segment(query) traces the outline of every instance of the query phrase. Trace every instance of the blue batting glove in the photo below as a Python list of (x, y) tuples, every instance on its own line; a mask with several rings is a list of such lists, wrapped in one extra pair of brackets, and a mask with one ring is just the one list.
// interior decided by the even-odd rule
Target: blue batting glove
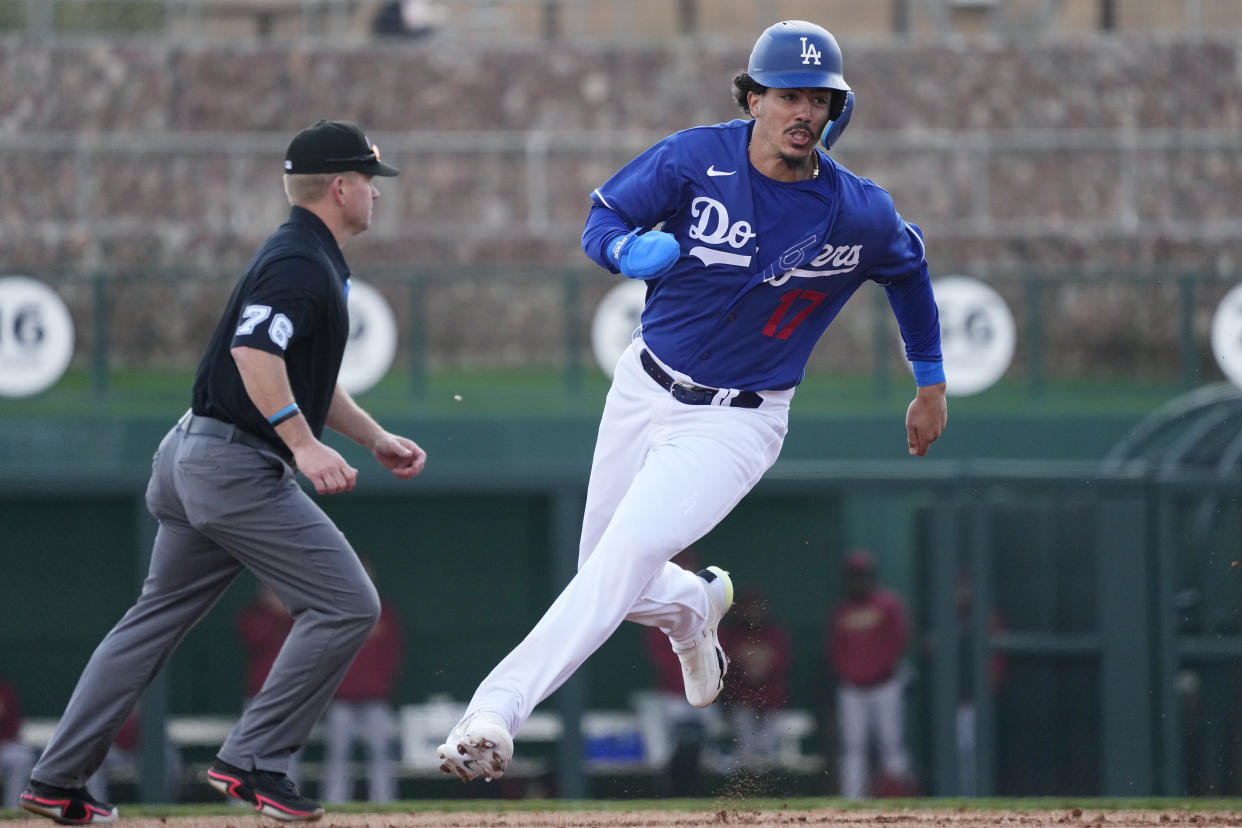
[(636, 229), (623, 236), (619, 236), (608, 244), (608, 257), (625, 277), (637, 279), (649, 279), (660, 275), (669, 270), (679, 257), (681, 252), (680, 246), (674, 236), (662, 231), (652, 231), (642, 234)]

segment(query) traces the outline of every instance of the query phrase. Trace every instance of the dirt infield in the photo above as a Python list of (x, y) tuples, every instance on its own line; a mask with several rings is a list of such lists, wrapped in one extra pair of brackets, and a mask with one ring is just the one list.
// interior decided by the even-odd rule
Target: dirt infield
[[(1169, 810), (1122, 811), (1082, 809), (1035, 811), (973, 810), (850, 810), (838, 809), (761, 811), (723, 808), (717, 811), (589, 811), (425, 812), (327, 815), (313, 828), (545, 828), (687, 828), (691, 826), (829, 826), (836, 828), (923, 828), (946, 825), (952, 828), (981, 828), (985, 826), (1080, 826), (1084, 828), (1126, 828), (1188, 826), (1242, 826), (1242, 811), (1191, 811)], [(124, 819), (123, 814), (117, 825), (126, 828), (274, 828), (289, 824), (250, 815)], [(18, 819), (1, 823), (5, 828), (51, 828), (51, 821)]]

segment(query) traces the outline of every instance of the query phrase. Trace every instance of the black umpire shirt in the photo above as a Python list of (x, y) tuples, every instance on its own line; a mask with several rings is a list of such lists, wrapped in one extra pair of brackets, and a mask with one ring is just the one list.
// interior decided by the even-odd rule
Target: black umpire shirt
[(294, 397), (316, 438), (322, 436), (349, 333), (347, 302), (350, 272), (337, 242), (323, 221), (310, 211), (294, 205), (287, 220), (262, 244), (236, 287), (197, 370), (192, 399), (192, 412), (230, 423), (273, 444), (273, 448), (288, 459), (292, 456), (271, 426), (249, 398), (230, 350), (238, 346), (252, 347), (283, 357)]

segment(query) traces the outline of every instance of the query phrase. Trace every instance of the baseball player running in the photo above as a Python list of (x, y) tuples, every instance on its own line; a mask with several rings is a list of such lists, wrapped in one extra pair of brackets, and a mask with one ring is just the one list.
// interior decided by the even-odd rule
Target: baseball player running
[(381, 612), (377, 591), (348, 541), (294, 478), (299, 470), (321, 495), (351, 491), (359, 472), (319, 439), (326, 425), (371, 450), (378, 462), (402, 480), (419, 475), (427, 458), (417, 444), (381, 428), (336, 382), (349, 331), (347, 300), (350, 273), (341, 251), (346, 241), (369, 228), (378, 191), (372, 177), (397, 175), (354, 123), (321, 120), (295, 135), (286, 152), (284, 184), (292, 207), (289, 219), (264, 242), (232, 296), (196, 373), (191, 408), (165, 437), (155, 455), (146, 501), (159, 526), (141, 596), (95, 650), (20, 801), (25, 809), (65, 824), (108, 823), (117, 820), (116, 806), (93, 799), (85, 787), (140, 695), (186, 633), (211, 608), (244, 567), (277, 594), (295, 622), (265, 682), (227, 738), (207, 776), (211, 786), (278, 820), (317, 820), (324, 812), (320, 804), (302, 795), (286, 774), (289, 757), (300, 747), (323, 712)]
[(906, 416), (908, 452), (922, 457), (948, 420), (938, 318), (919, 229), (899, 216), (887, 191), (836, 164), (815, 142), (830, 148), (848, 123), (855, 99), (842, 74), (842, 53), (830, 32), (807, 21), (785, 21), (764, 30), (753, 48), (747, 71), (734, 78), (735, 100), (749, 119), (693, 128), (669, 136), (638, 156), (595, 191), (581, 243), (586, 254), (611, 272), (647, 281), (640, 328), (617, 364), (600, 426), (588, 488), (577, 573), (526, 638), (487, 675), (439, 751), (441, 769), (467, 779), (502, 776), (512, 756), (512, 738), (538, 704), (560, 686), (626, 619), (663, 630), (681, 661), (686, 698), (693, 706), (709, 706), (719, 694), (728, 662), (716, 636), (719, 623), (733, 601), (729, 573), (715, 566), (694, 574), (669, 561), (713, 528), (775, 462), (786, 433), (788, 408), (812, 349), (851, 294), (867, 279), (883, 285), (901, 330), (918, 388)]

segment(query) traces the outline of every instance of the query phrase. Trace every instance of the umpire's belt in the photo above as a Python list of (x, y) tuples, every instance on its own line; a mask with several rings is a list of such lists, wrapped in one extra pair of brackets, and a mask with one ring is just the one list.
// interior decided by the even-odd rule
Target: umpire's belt
[(228, 423), (214, 418), (194, 414), (189, 409), (178, 422), (178, 428), (187, 433), (214, 436), (230, 442), (236, 442), (259, 450), (272, 451), (288, 461), (290, 459), (287, 451), (274, 445), (270, 442)]
[(640, 356), (641, 364), (648, 375), (680, 402), (691, 405), (715, 405), (757, 409), (763, 402), (762, 396), (754, 391), (736, 391), (700, 386), (675, 379), (661, 367), (648, 350), (642, 349)]

